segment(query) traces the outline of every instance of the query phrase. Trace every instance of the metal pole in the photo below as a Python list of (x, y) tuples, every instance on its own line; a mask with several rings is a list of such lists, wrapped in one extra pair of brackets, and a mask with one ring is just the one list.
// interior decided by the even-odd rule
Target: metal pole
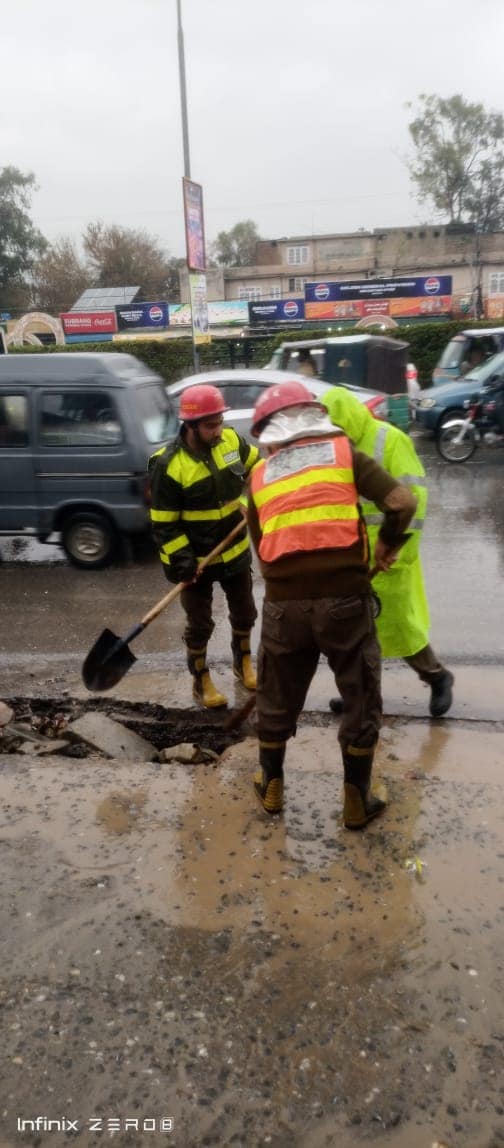
[[(189, 132), (188, 127), (187, 104), (185, 68), (184, 38), (182, 25), (181, 0), (177, 0), (177, 23), (178, 45), (179, 74), (183, 141), (184, 175), (186, 179), (191, 179), (190, 164)], [(199, 354), (194, 339), (194, 331), (192, 328), (192, 347), (194, 372), (199, 372)], [(190, 273), (188, 265), (188, 283)], [(191, 307), (191, 319), (192, 317), (192, 305)]]

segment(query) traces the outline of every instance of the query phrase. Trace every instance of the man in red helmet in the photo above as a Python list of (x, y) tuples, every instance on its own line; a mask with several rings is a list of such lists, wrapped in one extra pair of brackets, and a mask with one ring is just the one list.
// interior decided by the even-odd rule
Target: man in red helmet
[(151, 518), (153, 532), (166, 576), (170, 581), (187, 583), (180, 597), (186, 616), (184, 638), (195, 698), (206, 708), (225, 706), (228, 700), (214, 685), (207, 666), (207, 644), (214, 628), (212, 613), (213, 585), (218, 581), (226, 594), (232, 633), (233, 670), (247, 689), (255, 689), (256, 681), (250, 655), (250, 633), (257, 615), (252, 592), (251, 555), (246, 529), (196, 578), (199, 561), (231, 532), (242, 516), (242, 503), (244, 483), (259, 456), (258, 448), (250, 445), (229, 426), (223, 427), (224, 399), (216, 386), (194, 383), (182, 392), (179, 409), (182, 424), (177, 440), (155, 453), (150, 462), (152, 495)]
[(255, 466), (250, 480), (249, 529), (258, 554), (265, 587), (258, 669), (257, 702), (260, 770), (254, 780), (255, 791), (267, 813), (280, 813), (283, 803), (283, 765), (287, 741), (293, 734), (321, 653), (327, 657), (344, 703), (339, 732), (344, 768), (344, 826), (359, 830), (384, 809), (386, 801), (371, 791), (372, 762), (382, 715), (380, 657), (375, 631), (366, 530), (358, 503), (361, 495), (377, 504), (384, 516), (375, 549), (375, 561), (381, 571), (389, 569), (407, 536), (406, 530), (416, 507), (416, 496), (368, 456), (355, 449), (302, 382), (296, 381), (270, 386), (256, 404), (252, 432), (269, 454)]

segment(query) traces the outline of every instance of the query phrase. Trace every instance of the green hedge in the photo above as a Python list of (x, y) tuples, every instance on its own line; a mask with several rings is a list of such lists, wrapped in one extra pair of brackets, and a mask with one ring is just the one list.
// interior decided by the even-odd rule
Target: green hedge
[[(192, 340), (186, 336), (164, 342), (151, 339), (101, 343), (72, 344), (65, 346), (26, 347), (11, 349), (10, 353), (101, 352), (121, 352), (134, 355), (170, 383), (194, 372)], [(230, 346), (234, 347), (235, 365), (241, 367), (245, 361), (249, 366), (262, 367), (268, 362), (275, 348), (282, 342), (329, 337), (326, 329), (299, 331), (284, 330), (269, 338), (219, 338), (198, 348), (201, 371), (219, 366), (226, 369), (233, 365)], [(504, 326), (504, 322), (486, 321), (478, 322), (450, 321), (445, 323), (416, 323), (385, 332), (387, 336), (395, 337), (409, 344), (408, 358), (418, 368), (419, 382), (423, 387), (430, 386), (434, 367), (448, 341), (460, 331), (469, 328), (485, 328), (489, 326)], [(350, 327), (340, 332), (331, 332), (330, 337), (347, 338), (351, 335), (364, 333), (385, 334), (380, 326), (363, 332)], [(248, 348), (252, 350), (251, 356), (246, 353)]]

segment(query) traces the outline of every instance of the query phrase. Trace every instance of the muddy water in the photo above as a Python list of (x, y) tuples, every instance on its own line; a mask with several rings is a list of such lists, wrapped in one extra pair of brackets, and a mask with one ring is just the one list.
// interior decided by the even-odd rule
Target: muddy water
[[(9, 1147), (24, 1140), (14, 1132), (17, 1115), (64, 1114), (80, 1122), (79, 1143), (99, 1144), (104, 1137), (90, 1133), (90, 1117), (173, 1117), (176, 1131), (166, 1140), (183, 1148), (231, 1144), (352, 1148), (372, 1142), (396, 1148), (430, 1148), (436, 1140), (454, 1148), (498, 1148), (504, 1141), (503, 1062), (502, 731), (497, 727), (397, 721), (384, 728), (376, 772), (389, 786), (390, 810), (360, 835), (341, 829), (341, 781), (335, 730), (303, 726), (289, 747), (285, 817), (268, 819), (254, 803), (250, 782), (257, 752), (253, 738), (228, 749), (217, 766), (122, 765), (95, 759), (25, 764), (13, 757), (3, 759), (1, 944), (3, 1025), (1, 1136)], [(140, 1144), (165, 1141), (128, 1131), (120, 1142)], [(38, 1142), (53, 1145), (69, 1142), (52, 1132)]]

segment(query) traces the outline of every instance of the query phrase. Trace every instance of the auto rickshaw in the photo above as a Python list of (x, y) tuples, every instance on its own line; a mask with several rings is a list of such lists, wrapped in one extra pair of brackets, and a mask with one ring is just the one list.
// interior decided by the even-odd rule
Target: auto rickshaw
[(310, 373), (331, 385), (355, 385), (388, 395), (389, 421), (404, 430), (409, 428), (409, 405), (407, 379), (408, 343), (391, 337), (363, 334), (356, 335), (284, 342), (277, 348), (267, 366), (283, 370), (292, 369), (308, 375), (306, 368), (307, 351), (311, 366)]

